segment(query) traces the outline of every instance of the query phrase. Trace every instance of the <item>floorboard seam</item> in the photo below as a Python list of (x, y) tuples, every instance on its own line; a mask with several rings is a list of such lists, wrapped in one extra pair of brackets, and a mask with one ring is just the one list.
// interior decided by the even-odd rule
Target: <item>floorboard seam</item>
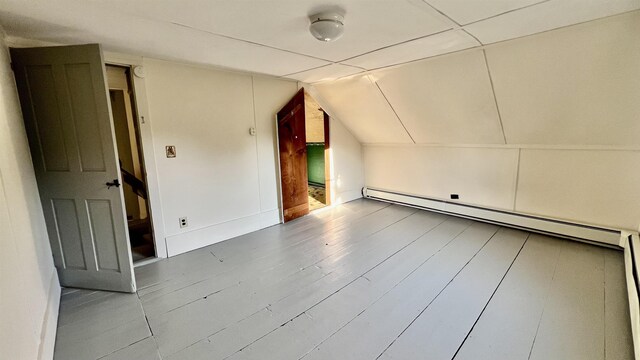
[[(317, 344), (313, 348), (298, 359), (299, 360), (304, 358), (316, 348), (324, 343), (364, 313), (368, 309), (382, 299), (386, 295), (393, 290), (405, 280), (414, 273), (428, 261), (439, 253), (469, 228), (474, 223), (470, 222), (467, 226), (462, 229), (437, 251), (422, 262), (393, 286), (388, 290), (382, 294), (366, 308), (361, 311), (354, 317), (327, 337)], [(410, 245), (432, 231), (442, 224), (447, 221), (446, 219), (426, 232), (406, 246)], [(361, 276), (368, 280), (364, 275), (374, 269), (372, 268), (366, 272)], [(392, 256), (398, 253), (396, 251)]]
[[(139, 295), (136, 291), (136, 295), (138, 299), (138, 302), (142, 311), (149, 331), (151, 335), (151, 337), (154, 337), (154, 334), (149, 322), (149, 319), (147, 315)], [(155, 337), (154, 340), (155, 342)]]
[[(190, 287), (197, 284), (214, 279), (219, 276), (229, 273), (244, 265), (244, 263), (240, 263), (227, 270), (206, 278), (191, 283), (162, 295), (160, 296), (165, 296)], [(368, 238), (394, 224), (416, 213), (418, 211), (413, 211), (406, 216), (367, 236), (361, 240)], [(200, 300), (201, 300), (201, 297), (190, 302), (168, 310), (161, 313), (161, 314), (165, 314)], [(312, 240), (314, 236), (309, 236), (308, 238), (286, 247), (287, 248)], [(358, 218), (358, 220), (362, 219), (390, 206), (385, 206), (373, 212)], [(325, 257), (307, 266), (308, 267), (313, 266), (331, 256), (335, 254), (330, 254)], [(239, 283), (227, 287), (220, 290), (221, 291), (231, 288), (238, 285)], [(267, 258), (271, 255), (266, 255), (253, 260), (258, 260)], [(161, 290), (163, 289), (158, 289), (158, 290), (145, 294), (145, 296)], [(213, 252), (209, 251), (212, 255), (218, 259)], [(204, 299), (208, 296), (213, 295), (213, 293), (205, 296)]]
[[(418, 209), (411, 209), (413, 210), (401, 218), (366, 236), (357, 241), (363, 241), (388, 228), (414, 215), (418, 213)], [(195, 342), (184, 348), (177, 351), (180, 351), (195, 344), (200, 341), (207, 339), (228, 327), (226, 325), (223, 329), (219, 330), (212, 334), (210, 334), (203, 338), (199, 339)], [(357, 277), (353, 281), (347, 284), (343, 287), (332, 293), (320, 301), (309, 308), (304, 311), (307, 311), (328, 298), (345, 287), (349, 285), (353, 282), (357, 280)], [(237, 351), (238, 352), (253, 344), (277, 329), (277, 328), (265, 334), (259, 338), (252, 342), (244, 346), (244, 347)], [(390, 257), (396, 254), (398, 252), (395, 252), (389, 256), (379, 263), (372, 268), (366, 271), (365, 273), (371, 270), (379, 265)], [(303, 312), (281, 324), (280, 327), (300, 316)], [(252, 314), (235, 322), (236, 323), (240, 322), (254, 314)], [(203, 299), (196, 299), (191, 303), (202, 300)], [(376, 212), (385, 208), (390, 207), (387, 206), (375, 211)], [(226, 359), (234, 354), (232, 354), (224, 358)], [(446, 218), (441, 221), (441, 223), (447, 220)], [(428, 232), (428, 231), (420, 235), (422, 236)], [(397, 251), (401, 251), (404, 247), (400, 249)], [(263, 310), (265, 308), (261, 308), (259, 311)], [(419, 237), (414, 240), (415, 242)], [(405, 246), (406, 248), (410, 243)], [(330, 255), (325, 258), (331, 257)], [(182, 307), (186, 305), (180, 306)]]
[[(545, 303), (541, 312), (536, 329), (535, 335), (531, 345), (527, 360), (530, 360), (532, 355), (533, 350), (536, 342), (540, 327), (542, 319), (543, 318), (546, 306), (546, 300), (545, 298)], [(563, 246), (558, 250), (558, 254), (556, 257), (556, 262), (551, 280), (549, 283), (549, 290), (547, 291), (550, 291), (552, 285), (557, 271), (558, 265), (560, 261), (560, 255), (565, 247)], [(548, 292), (547, 295), (548, 297)]]
[(491, 301), (509, 272), (522, 251), (532, 233), (528, 233), (527, 237), (520, 248), (502, 277), (494, 290), (486, 303), (474, 322), (472, 326), (467, 333), (465, 337), (454, 354), (452, 360), (456, 357), (459, 352), (482, 316)]
[[(360, 221), (365, 218), (385, 209), (393, 205), (385, 202), (384, 206), (378, 208), (370, 212), (363, 211), (362, 214), (358, 213), (351, 222), (339, 223), (338, 222), (347, 216), (345, 215), (327, 221), (334, 226), (327, 227), (325, 222), (318, 221), (318, 223), (310, 222), (301, 224), (310, 226), (307, 228), (301, 228), (304, 230), (308, 230), (316, 228), (320, 230), (324, 233), (328, 230), (340, 227), (347, 228), (353, 221)], [(239, 267), (250, 261), (255, 261), (266, 258), (279, 252), (275, 251), (260, 257), (242, 262), (229, 269), (197, 281), (174, 290), (166, 294), (168, 294), (180, 290), (195, 284), (203, 282), (221, 275), (235, 270)], [(146, 289), (151, 287), (174, 282), (187, 275), (183, 273), (182, 276), (177, 277), (141, 287), (140, 290)], [(290, 244), (279, 250), (285, 249), (310, 241), (315, 237), (310, 236), (299, 241)], [(162, 287), (144, 294), (143, 296), (147, 296), (163, 290), (166, 288)], [(292, 229), (291, 233), (284, 236), (295, 236), (302, 229)], [(205, 248), (207, 248), (224, 245), (227, 240), (217, 243)], [(297, 220), (316, 220), (313, 218), (306, 217)], [(164, 296), (165, 294), (160, 295)]]
[(103, 359), (117, 352), (127, 348), (145, 340), (151, 338), (153, 338), (153, 334), (149, 336), (144, 338), (136, 341), (120, 348), (113, 351), (109, 353), (99, 357), (95, 360), (97, 360)]
[[(282, 324), (277, 328), (270, 331), (266, 333), (257, 339), (251, 342), (232, 354), (224, 358), (223, 360), (228, 358), (243, 350), (248, 347), (277, 330), (278, 328), (283, 326), (292, 321), (296, 318), (303, 314), (332, 296), (350, 285), (356, 281), (360, 278), (360, 275), (348, 283), (330, 294), (321, 300), (309, 307), (300, 314), (297, 315)], [(420, 238), (434, 229), (438, 226), (446, 221), (446, 217), (437, 225), (430, 229), (426, 231), (412, 241), (407, 244), (384, 259), (372, 267), (364, 272), (361, 276), (369, 272), (374, 269), (405, 248), (416, 241)], [(416, 211), (411, 213), (405, 217), (387, 226), (380, 230), (373, 233), (365, 238), (368, 238), (381, 231), (401, 221), (418, 212), (416, 208)]]
[(499, 226), (492, 235), (483, 245), (456, 273), (450, 280), (427, 305), (400, 333), (375, 359), (379, 359), (407, 330), (429, 307), (441, 294), (457, 277), (466, 267), (486, 246), (489, 242), (493, 239), (500, 229)]

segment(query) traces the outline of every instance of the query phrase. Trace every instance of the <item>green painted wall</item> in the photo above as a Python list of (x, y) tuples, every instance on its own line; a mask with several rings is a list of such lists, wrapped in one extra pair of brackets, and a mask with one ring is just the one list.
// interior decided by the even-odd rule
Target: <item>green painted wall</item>
[(310, 183), (321, 184), (325, 183), (324, 143), (307, 143), (307, 154), (308, 176), (308, 180)]

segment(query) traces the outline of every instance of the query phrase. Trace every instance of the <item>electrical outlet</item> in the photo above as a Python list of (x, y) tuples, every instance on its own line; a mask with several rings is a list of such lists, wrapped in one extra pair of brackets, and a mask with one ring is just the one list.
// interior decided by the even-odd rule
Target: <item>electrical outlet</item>
[(450, 194), (450, 198), (453, 199), (459, 199), (459, 195), (457, 194)]
[(184, 228), (188, 226), (188, 224), (187, 217), (183, 217), (179, 218), (179, 220), (180, 228)]

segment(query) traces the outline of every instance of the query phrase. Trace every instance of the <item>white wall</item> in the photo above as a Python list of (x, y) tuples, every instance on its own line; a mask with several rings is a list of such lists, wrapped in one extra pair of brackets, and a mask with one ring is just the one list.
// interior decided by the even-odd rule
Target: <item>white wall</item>
[[(297, 82), (150, 59), (144, 59), (144, 65), (150, 124), (152, 131), (167, 247), (169, 256), (184, 252), (278, 223), (280, 219), (279, 202), (279, 186), (275, 118), (277, 111), (288, 102), (297, 90)], [(334, 163), (332, 179), (336, 204), (360, 197), (360, 190), (364, 183), (363, 178), (361, 146), (339, 122), (331, 120), (331, 144)], [(165, 158), (166, 145), (176, 145), (177, 158)], [(178, 219), (187, 216), (189, 223), (188, 227), (180, 229)], [(249, 127), (256, 127), (257, 137), (249, 134)]]
[(0, 156), (0, 359), (52, 359), (59, 304), (60, 288), (52, 257), (28, 146), (7, 49), (4, 43), (2, 30), (0, 44), (0, 143), (3, 147)]
[(330, 164), (331, 204), (338, 204), (354, 200), (362, 196), (361, 190), (364, 186), (364, 170), (362, 146), (346, 127), (337, 119), (330, 117)]
[[(460, 202), (619, 229), (637, 230), (640, 223), (640, 83), (640, 42), (636, 40), (640, 30), (640, 12), (636, 11), (561, 29), (417, 62), (356, 77), (315, 86), (334, 112), (346, 116), (340, 118), (364, 143), (366, 186), (443, 199), (454, 193), (460, 195)], [(390, 136), (392, 127), (404, 127), (415, 144)], [(335, 94), (350, 94), (357, 91), (357, 102), (334, 98)]]
[(465, 203), (503, 209), (513, 209), (516, 184), (518, 153), (517, 149), (436, 147), (377, 146), (366, 146), (364, 154), (367, 186), (375, 188), (399, 191), (404, 193), (448, 200), (450, 194), (458, 194)]
[[(154, 143), (167, 247), (170, 256), (274, 224), (279, 221), (275, 148), (275, 114), (295, 93), (297, 86), (295, 82), (222, 71), (156, 60), (144, 59), (149, 115)], [(165, 158), (166, 145), (176, 145), (177, 158)], [(177, 220), (181, 217), (188, 217), (189, 226), (181, 229)], [(250, 136), (249, 128), (256, 126), (257, 136)]]

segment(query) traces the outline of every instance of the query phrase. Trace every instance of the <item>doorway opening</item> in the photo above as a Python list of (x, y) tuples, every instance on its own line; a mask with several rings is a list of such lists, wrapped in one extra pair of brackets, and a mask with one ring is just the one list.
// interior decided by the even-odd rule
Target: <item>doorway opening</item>
[(156, 252), (149, 209), (147, 186), (138, 124), (136, 120), (137, 116), (131, 78), (131, 68), (107, 64), (107, 79), (113, 119), (121, 175), (123, 182), (122, 186), (126, 211), (128, 230), (133, 262), (136, 263), (155, 258)]
[(329, 117), (311, 96), (305, 91), (305, 126), (307, 161), (307, 173), (308, 195), (309, 210), (312, 211), (322, 208), (330, 204), (330, 173), (329, 162), (330, 158), (329, 133)]
[(293, 97), (277, 114), (278, 156), (280, 171), (282, 221), (287, 222), (306, 215), (311, 211), (330, 205), (331, 201), (331, 159), (329, 121), (329, 117), (311, 96), (301, 88)]

